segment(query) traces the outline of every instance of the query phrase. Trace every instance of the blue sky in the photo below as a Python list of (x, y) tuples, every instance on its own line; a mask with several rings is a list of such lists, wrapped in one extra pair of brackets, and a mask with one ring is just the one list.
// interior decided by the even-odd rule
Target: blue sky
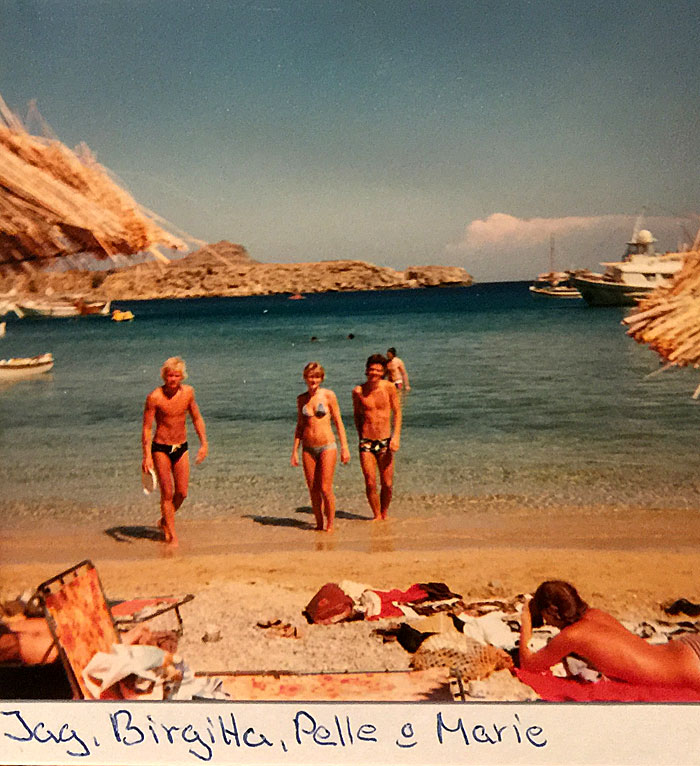
[(396, 268), (429, 263), (462, 265), (479, 280), (526, 279), (548, 266), (549, 232), (556, 232), (558, 265), (588, 267), (619, 255), (642, 206), (661, 249), (675, 248), (682, 234), (678, 216), (693, 235), (700, 224), (700, 97), (699, 16), (695, 4), (686, 0), (605, 2), (462, 0), (325, 0), (218, 2), (179, 0), (0, 0), (0, 94), (20, 114), (32, 98), (57, 135), (71, 147), (84, 140), (142, 203), (194, 237), (212, 242), (225, 239), (243, 244), (260, 261), (290, 261), (357, 258)]

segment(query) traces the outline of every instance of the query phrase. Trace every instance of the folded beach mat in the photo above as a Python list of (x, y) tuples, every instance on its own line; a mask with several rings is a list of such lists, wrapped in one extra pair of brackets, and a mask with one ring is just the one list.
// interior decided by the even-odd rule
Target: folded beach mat
[(214, 677), (222, 680), (222, 688), (233, 700), (304, 701), (376, 701), (383, 702), (448, 701), (452, 699), (449, 682), (449, 671), (445, 668), (432, 668), (424, 671), (388, 671), (341, 673), (296, 674), (288, 673), (269, 673), (251, 674), (241, 673), (219, 674)]
[(577, 681), (572, 679), (555, 677), (550, 673), (536, 673), (518, 669), (516, 673), (517, 677), (537, 692), (542, 699), (548, 701), (600, 702), (605, 701), (634, 702), (700, 702), (700, 693), (686, 688), (675, 688), (635, 684), (606, 679), (594, 683)]

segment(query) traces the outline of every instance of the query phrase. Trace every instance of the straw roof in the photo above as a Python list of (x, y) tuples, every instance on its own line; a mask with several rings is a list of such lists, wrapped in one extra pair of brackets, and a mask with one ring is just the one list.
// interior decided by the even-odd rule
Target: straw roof
[(640, 343), (645, 343), (662, 357), (667, 366), (689, 366), (700, 367), (700, 231), (690, 251), (684, 254), (683, 266), (668, 286), (658, 288), (640, 301), (637, 309), (622, 321), (629, 327), (626, 333)]
[(0, 271), (47, 265), (57, 258), (84, 253), (102, 259), (117, 255), (133, 255), (147, 251), (162, 260), (168, 260), (156, 247), (160, 245), (170, 249), (187, 250), (185, 242), (169, 233), (122, 188), (117, 184), (84, 144), (74, 152), (59, 141), (30, 134), (0, 98)]

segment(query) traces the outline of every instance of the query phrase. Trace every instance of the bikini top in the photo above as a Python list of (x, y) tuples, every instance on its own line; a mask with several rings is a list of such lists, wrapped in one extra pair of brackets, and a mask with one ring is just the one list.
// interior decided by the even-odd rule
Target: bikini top
[(327, 414), (327, 410), (325, 405), (321, 400), (316, 404), (315, 412), (311, 412), (307, 404), (304, 405), (302, 409), (302, 414), (307, 417), (311, 417), (313, 415), (320, 417)]

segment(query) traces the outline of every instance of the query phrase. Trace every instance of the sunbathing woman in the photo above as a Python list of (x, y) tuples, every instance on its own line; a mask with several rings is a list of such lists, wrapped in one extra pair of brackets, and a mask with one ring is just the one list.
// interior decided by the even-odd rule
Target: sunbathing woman
[[(672, 687), (685, 687), (700, 692), (700, 634), (683, 634), (668, 643), (653, 645), (628, 630), (612, 616), (601, 610), (588, 607), (573, 586), (563, 581), (546, 581), (538, 587), (532, 599), (522, 610), (519, 654), (521, 669), (537, 672), (545, 671), (572, 653), (585, 660), (606, 677), (631, 683)], [(560, 632), (543, 648), (533, 654), (528, 647), (533, 625), (538, 627), (544, 623), (560, 628)]]
[(297, 397), (297, 422), (291, 459), (291, 466), (298, 466), (298, 447), (302, 445), (302, 463), (316, 521), (316, 530), (324, 530), (324, 514), (326, 532), (332, 531), (335, 517), (335, 499), (333, 491), (333, 478), (337, 457), (337, 446), (331, 424), (335, 424), (341, 447), (341, 463), (349, 463), (350, 457), (345, 431), (336, 397), (333, 391), (320, 387), (325, 375), (324, 368), (317, 362), (310, 362), (304, 369), (303, 374), (308, 390)]

